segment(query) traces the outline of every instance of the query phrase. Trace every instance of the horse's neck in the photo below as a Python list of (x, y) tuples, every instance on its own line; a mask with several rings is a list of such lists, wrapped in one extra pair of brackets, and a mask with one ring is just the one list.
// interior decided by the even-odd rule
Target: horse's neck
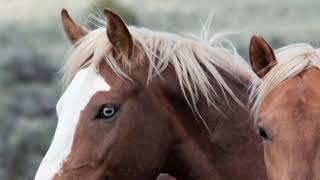
[[(172, 160), (172, 164), (179, 162), (176, 166), (175, 172), (178, 177), (183, 174), (179, 179), (197, 179), (201, 180), (212, 179), (237, 179), (256, 180), (265, 179), (263, 155), (262, 149), (259, 146), (259, 140), (254, 132), (252, 123), (249, 119), (250, 115), (248, 110), (233, 101), (231, 97), (227, 95), (229, 106), (223, 97), (220, 102), (217, 102), (218, 111), (215, 107), (208, 107), (205, 100), (199, 102), (199, 110), (210, 131), (210, 134), (205, 132), (205, 127), (203, 130), (195, 129), (198, 133), (193, 133), (190, 138), (177, 147), (178, 158)], [(227, 80), (236, 94), (245, 105), (247, 103), (249, 96), (247, 88), (249, 84), (240, 83), (231, 77)], [(253, 168), (255, 168), (255, 171), (247, 171)]]

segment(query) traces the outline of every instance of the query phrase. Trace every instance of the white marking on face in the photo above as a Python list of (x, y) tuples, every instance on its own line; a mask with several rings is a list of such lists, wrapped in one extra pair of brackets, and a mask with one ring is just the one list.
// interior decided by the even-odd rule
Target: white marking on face
[(99, 91), (110, 91), (111, 88), (100, 75), (93, 71), (89, 69), (82, 69), (77, 73), (72, 81), (58, 102), (56, 107), (57, 111), (58, 118), (58, 122), (54, 137), (49, 149), (41, 163), (34, 180), (51, 180), (61, 169), (63, 163), (67, 158), (71, 151), (74, 136), (77, 125), (80, 118), (80, 113), (87, 105), (94, 94)]

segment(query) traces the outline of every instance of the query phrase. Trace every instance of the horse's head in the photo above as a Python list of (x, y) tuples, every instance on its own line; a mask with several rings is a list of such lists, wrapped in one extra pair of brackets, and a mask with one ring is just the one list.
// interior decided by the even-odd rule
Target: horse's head
[[(63, 9), (62, 16), (65, 31), (71, 43), (80, 42), (73, 47), (80, 51), (74, 52), (71, 58), (87, 58), (81, 65), (80, 69), (73, 75), (66, 89), (57, 104), (58, 124), (55, 135), (49, 150), (44, 159), (35, 178), (39, 180), (50, 179), (64, 180), (75, 179), (140, 179), (155, 179), (162, 168), (174, 139), (171, 122), (174, 117), (174, 112), (170, 111), (170, 105), (164, 97), (164, 93), (173, 93), (175, 88), (160, 91), (161, 86), (154, 86), (151, 82), (146, 89), (145, 83), (148, 70), (141, 67), (145, 55), (141, 50), (142, 46), (133, 39), (127, 27), (120, 17), (109, 10), (105, 10), (108, 23), (108, 28), (96, 33), (100, 34), (96, 39), (92, 39), (95, 35), (88, 35), (86, 30), (77, 25), (69, 16), (67, 12)], [(95, 50), (94, 54), (88, 54), (90, 47), (89, 43), (101, 43), (102, 48)], [(118, 74), (124, 72), (127, 67), (132, 70), (137, 66), (142, 68), (138, 71), (132, 71), (129, 78)], [(100, 64), (93, 67), (95, 57), (110, 59), (109, 64), (103, 60), (96, 60)], [(79, 52), (89, 57), (78, 57)], [(86, 48), (80, 49), (85, 44)]]
[(253, 109), (256, 116), (256, 125), (258, 132), (264, 141), (265, 161), (269, 178), (273, 180), (279, 179), (284, 180), (294, 179), (299, 180), (311, 180), (319, 179), (320, 175), (320, 148), (319, 144), (320, 140), (320, 73), (319, 69), (320, 65), (320, 55), (319, 51), (306, 44), (298, 44), (285, 47), (274, 52), (273, 50), (262, 37), (253, 36), (250, 47), (250, 56), (253, 69), (263, 80), (256, 90), (256, 97)]

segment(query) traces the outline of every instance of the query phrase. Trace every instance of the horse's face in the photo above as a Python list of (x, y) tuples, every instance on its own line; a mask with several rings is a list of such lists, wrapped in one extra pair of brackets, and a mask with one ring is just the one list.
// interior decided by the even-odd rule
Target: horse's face
[[(263, 101), (259, 110), (258, 117), (256, 123), (258, 132), (263, 139), (266, 166), (269, 179), (275, 180), (279, 179), (284, 180), (294, 179), (301, 180), (307, 180), (319, 179), (320, 175), (320, 148), (319, 144), (320, 140), (320, 88), (320, 71), (315, 68), (310, 68), (291, 78), (284, 81), (270, 92)], [(264, 64), (269, 66), (272, 61), (276, 61), (274, 55), (269, 53), (273, 50), (260, 38), (256, 38), (252, 40), (251, 51), (251, 60), (253, 65)], [(268, 70), (265, 66), (263, 72), (257, 65), (255, 67), (257, 74), (263, 77)], [(259, 54), (259, 51), (264, 52)], [(262, 62), (268, 60), (269, 62)], [(253, 47), (255, 45), (258, 47)]]
[[(101, 179), (135, 179), (139, 180), (148, 179), (155, 179), (160, 172), (165, 160), (171, 144), (173, 140), (173, 136), (170, 123), (170, 114), (165, 107), (166, 102), (161, 100), (162, 95), (152, 85), (148, 88), (141, 84), (128, 82), (121, 79), (104, 61), (99, 67), (99, 73), (92, 71), (88, 68), (84, 68), (77, 73), (58, 102), (57, 107), (57, 112), (59, 120), (55, 135), (49, 150), (40, 167), (37, 174), (36, 179), (52, 179), (59, 180), (82, 179), (94, 180)], [(130, 54), (133, 59), (136, 54)], [(136, 77), (142, 76), (137, 74)]]
[[(61, 135), (62, 139), (58, 138), (53, 141), (52, 148), (57, 142), (58, 146), (66, 146), (61, 144), (63, 142), (73, 146), (67, 156), (59, 160), (65, 160), (59, 174), (56, 175), (55, 179), (76, 179), (80, 178), (89, 179), (149, 179), (158, 174), (162, 164), (166, 160), (163, 156), (168, 151), (172, 136), (170, 135), (169, 115), (159, 104), (154, 95), (147, 90), (139, 86), (127, 84), (105, 68), (106, 70), (102, 73), (102, 77), (97, 74), (92, 82), (97, 84), (81, 87), (79, 85), (88, 83), (86, 78), (81, 75), (89, 70), (86, 69), (80, 70), (60, 100), (57, 107), (59, 119), (59, 123), (56, 136), (66, 132), (71, 135)], [(59, 127), (64, 128), (70, 127), (69, 123), (72, 123), (74, 133), (70, 130), (59, 129)], [(86, 99), (81, 99), (82, 93), (84, 93), (86, 88), (88, 88)], [(91, 87), (97, 87), (95, 90)], [(100, 68), (104, 69), (105, 65)]]
[(320, 176), (320, 148), (318, 145), (320, 141), (320, 110), (320, 91), (319, 87), (320, 79), (320, 71), (315, 69), (309, 69), (299, 75), (284, 82), (272, 91), (262, 104), (260, 111), (260, 116), (257, 123), (260, 133), (264, 137), (265, 159), (269, 175), (271, 179), (290, 179), (315, 179)]

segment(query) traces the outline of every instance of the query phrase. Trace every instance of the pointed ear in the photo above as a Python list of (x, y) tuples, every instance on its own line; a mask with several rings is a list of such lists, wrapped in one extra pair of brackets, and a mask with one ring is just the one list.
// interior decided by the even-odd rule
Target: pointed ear
[(120, 16), (108, 9), (105, 9), (104, 12), (108, 22), (107, 29), (107, 35), (109, 40), (118, 54), (123, 53), (129, 57), (131, 56), (133, 49), (133, 40), (131, 35), (125, 23), (121, 18)]
[(74, 44), (87, 34), (87, 30), (76, 23), (73, 20), (68, 13), (69, 12), (65, 9), (62, 9), (61, 14), (61, 18), (63, 26), (65, 32), (67, 37), (72, 45), (73, 44)]
[(249, 49), (251, 65), (253, 70), (258, 76), (262, 78), (263, 77), (271, 70), (271, 66), (275, 64), (276, 62), (276, 58), (274, 54), (274, 52), (270, 45), (262, 38), (264, 37), (254, 35), (251, 40)]

